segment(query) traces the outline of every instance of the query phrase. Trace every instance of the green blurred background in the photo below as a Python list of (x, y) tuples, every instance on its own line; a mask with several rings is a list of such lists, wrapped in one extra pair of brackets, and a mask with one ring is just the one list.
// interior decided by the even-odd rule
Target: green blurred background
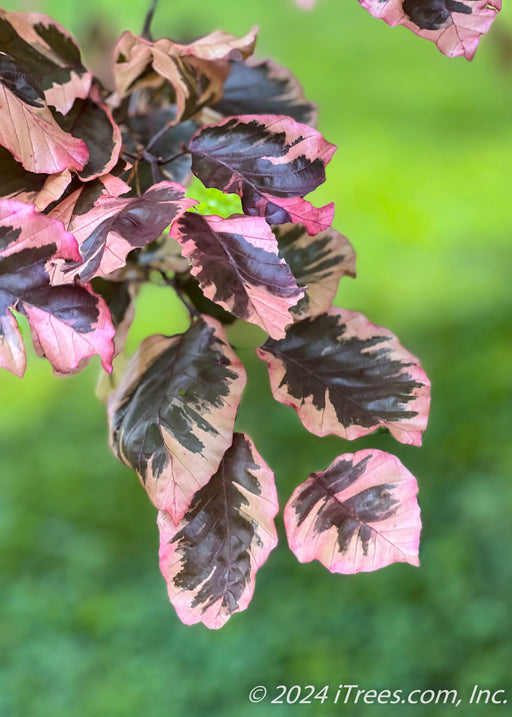
[[(279, 518), (280, 544), (259, 573), (254, 598), (247, 612), (235, 615), (221, 631), (182, 626), (170, 605), (158, 567), (155, 513), (133, 473), (115, 461), (108, 448), (104, 410), (93, 394), (99, 369), (96, 361), (78, 377), (58, 378), (32, 352), (24, 381), (0, 373), (0, 717), (218, 715), (343, 714), (449, 715), (455, 708), (442, 706), (294, 705), (249, 704), (251, 686), (304, 685), (357, 684), (366, 689), (459, 689), (464, 698), (474, 686), (507, 690), (512, 704), (512, 640), (510, 598), (512, 584), (511, 375), (510, 295), (512, 204), (512, 6), (505, 7), (471, 63), (442, 56), (434, 46), (402, 28), (391, 29), (360, 8), (356, 0), (319, 0), (314, 13), (300, 12), (290, 0), (162, 1), (153, 25), (154, 34), (179, 39), (222, 29), (240, 35), (259, 24), (258, 54), (290, 67), (319, 107), (319, 129), (339, 147), (314, 202), (336, 201), (335, 226), (351, 238), (358, 255), (358, 279), (342, 281), (336, 304), (359, 311), (398, 334), (403, 344), (420, 358), (433, 383), (431, 416), (422, 449), (400, 445), (382, 433), (350, 443), (308, 436), (292, 410), (271, 401), (265, 366), (257, 363), (253, 350), (263, 335), (242, 325), (230, 333), (250, 376), (237, 426), (249, 432), (276, 474), (281, 505), (310, 471), (323, 469), (339, 454), (371, 446), (394, 452), (419, 479), (423, 524), (421, 568), (398, 564), (372, 574), (332, 576), (317, 562), (301, 566), (288, 549)], [(6, 10), (37, 10), (52, 15), (85, 44), (85, 61), (98, 62), (90, 47), (91, 39), (106, 44), (124, 29), (140, 32), (148, 3), (137, 0), (90, 0), (86, 3), (30, 0), (4, 3)], [(148, 289), (141, 294), (130, 346), (152, 332), (174, 333), (186, 328), (186, 316), (164, 290)], [(506, 713), (507, 707), (462, 707), (464, 714)]]

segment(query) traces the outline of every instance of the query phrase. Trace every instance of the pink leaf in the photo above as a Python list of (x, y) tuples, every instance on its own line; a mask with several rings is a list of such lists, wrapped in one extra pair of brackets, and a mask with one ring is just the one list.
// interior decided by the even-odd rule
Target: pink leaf
[(325, 167), (335, 152), (335, 146), (327, 142), (317, 130), (297, 122), (288, 117), (269, 115), (245, 115), (226, 119), (218, 124), (204, 127), (195, 134), (189, 145), (192, 155), (192, 171), (208, 187), (214, 187), (228, 193), (236, 193), (241, 197), (244, 213), (254, 216), (264, 216), (269, 224), (278, 224), (294, 222), (303, 224), (310, 234), (315, 234), (328, 228), (333, 220), (334, 204), (317, 209), (302, 198), (325, 181)]
[(81, 170), (87, 162), (89, 155), (87, 148), (83, 140), (74, 137), (61, 129), (53, 117), (46, 103), (31, 86), (27, 89), (26, 81), (20, 88), (0, 77), (0, 142), (27, 171), (39, 174), (55, 174), (67, 169)]
[(318, 559), (330, 572), (349, 574), (376, 570), (396, 562), (407, 562), (415, 566), (419, 565), (418, 553), (421, 526), (420, 511), (416, 498), (418, 489), (416, 479), (394, 455), (372, 449), (339, 456), (325, 471), (311, 474), (308, 479), (295, 489), (284, 510), (284, 520), (290, 548), (301, 563)]
[(276, 238), (263, 217), (237, 217), (225, 219), (215, 216), (203, 216), (187, 213), (173, 226), (172, 235), (182, 244), (184, 256), (192, 259), (192, 272), (197, 278), (206, 296), (237, 316), (260, 326), (272, 337), (281, 338), (285, 336), (284, 328), (294, 320), (289, 311), (304, 294), (304, 290), (299, 288), (286, 262), (279, 258)]
[(168, 337), (156, 335), (144, 340), (129, 364), (119, 387), (109, 399), (110, 438), (112, 449), (119, 460), (136, 470), (151, 500), (156, 507), (169, 513), (176, 524), (183, 518), (195, 493), (205, 485), (218, 468), (223, 455), (232, 440), (234, 422), (246, 378), (245, 370), (228, 343), (220, 323), (208, 316), (193, 323), (186, 333)]
[(422, 435), (427, 422), (430, 399), (430, 383), (417, 359), (402, 347), (395, 336), (389, 331), (373, 324), (362, 314), (333, 307), (329, 312), (297, 323), (288, 328), (286, 338), (279, 341), (269, 339), (258, 351), (258, 356), (267, 363), (273, 396), (277, 401), (293, 407), (307, 430), (319, 436), (333, 434), (351, 440), (370, 433), (380, 426), (387, 428), (396, 439), (406, 444), (421, 445)]
[(30, 325), (35, 347), (39, 354), (47, 357), (57, 373), (71, 373), (81, 369), (94, 354), (100, 354), (104, 370), (111, 370), (114, 329), (105, 302), (86, 285), (52, 286), (52, 276), (56, 262), (76, 261), (79, 257), (77, 245), (73, 236), (64, 230), (62, 223), (44, 215), (37, 214), (32, 206), (12, 200), (0, 200), (0, 300), (1, 336), (0, 341), (1, 363), (19, 376), (24, 372), (24, 353), (20, 337), (9, 309), (14, 309), (26, 315)]
[(202, 621), (209, 629), (221, 628), (233, 613), (245, 610), (252, 599), (256, 573), (277, 543), (277, 534), (273, 520), (278, 510), (277, 496), (273, 474), (254, 447), (250, 439), (243, 434), (236, 433), (216, 473), (202, 489), (197, 492), (186, 514), (177, 526), (170, 516), (161, 510), (158, 517), (160, 536), (160, 569), (167, 583), (169, 598), (182, 622), (188, 625)]
[(359, 0), (360, 4), (375, 17), (383, 19), (389, 26), (403, 25), (421, 37), (433, 41), (441, 52), (450, 57), (463, 55), (470, 61), (476, 52), (481, 35), (486, 33), (502, 7), (502, 0)]

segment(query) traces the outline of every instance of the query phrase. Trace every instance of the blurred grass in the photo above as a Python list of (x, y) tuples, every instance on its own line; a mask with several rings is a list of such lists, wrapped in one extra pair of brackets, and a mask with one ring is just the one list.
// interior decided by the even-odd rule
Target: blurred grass
[[(240, 324), (229, 333), (248, 369), (249, 381), (239, 418), (239, 429), (248, 431), (276, 473), (281, 504), (310, 471), (324, 469), (337, 454), (372, 446), (396, 453), (419, 480), (423, 523), (421, 569), (397, 564), (376, 573), (347, 577), (330, 575), (317, 563), (300, 566), (287, 548), (280, 520), (281, 543), (259, 574), (253, 603), (219, 632), (181, 625), (169, 604), (158, 568), (155, 514), (133, 474), (115, 461), (108, 449), (103, 408), (93, 396), (98, 364), (67, 380), (54, 377), (46, 364), (31, 356), (25, 380), (0, 373), (0, 716), (13, 717), (212, 715), (276, 715), (299, 709), (285, 705), (250, 705), (246, 696), (253, 685), (357, 684), (366, 689), (459, 689), (468, 695), (474, 684), (490, 689), (510, 689), (511, 637), (512, 537), (510, 319), (512, 111), (510, 39), (512, 8), (506, 6), (472, 62), (445, 59), (431, 44), (371, 18), (355, 1), (320, 0), (314, 13), (302, 13), (288, 0), (190, 1), (161, 5), (155, 19), (154, 32), (180, 40), (221, 28), (239, 35), (259, 24), (258, 52), (292, 68), (319, 109), (321, 131), (339, 147), (314, 202), (336, 201), (336, 226), (350, 237), (358, 253), (358, 280), (343, 280), (336, 303), (366, 313), (371, 320), (394, 330), (409, 349), (420, 356), (434, 386), (430, 422), (422, 449), (398, 445), (383, 433), (353, 442), (308, 436), (291, 410), (272, 401), (264, 368), (253, 356), (262, 333)], [(140, 32), (147, 3), (122, 0), (95, 0), (89, 3), (5, 2), (6, 9), (33, 9), (51, 14), (82, 40), (115, 37), (125, 28)], [(181, 305), (166, 293), (149, 287), (141, 294), (130, 346), (152, 332), (174, 333), (187, 327)], [(308, 714), (392, 714), (387, 707), (327, 704), (303, 708)], [(451, 715), (452, 707), (399, 705), (392, 715)], [(472, 706), (471, 713), (490, 715), (493, 708)]]

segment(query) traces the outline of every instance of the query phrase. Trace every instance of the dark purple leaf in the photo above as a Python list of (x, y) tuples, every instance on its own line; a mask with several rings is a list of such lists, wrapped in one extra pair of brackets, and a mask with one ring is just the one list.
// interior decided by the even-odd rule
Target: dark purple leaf
[(416, 498), (418, 489), (416, 479), (395, 456), (373, 449), (339, 456), (325, 471), (311, 474), (307, 480), (295, 489), (284, 510), (284, 520), (290, 547), (300, 562), (308, 562), (317, 559), (331, 572), (349, 574), (376, 570), (395, 562), (407, 562), (415, 566), (419, 565), (418, 555), (421, 526), (420, 511)]
[(288, 329), (286, 338), (280, 341), (269, 339), (258, 351), (258, 355), (268, 364), (272, 392), (275, 399), (294, 408), (307, 430), (316, 435), (334, 434), (351, 440), (370, 433), (380, 426), (386, 427), (396, 439), (403, 443), (421, 445), (422, 434), (426, 426), (430, 399), (430, 383), (417, 359), (404, 349), (392, 333), (371, 323), (362, 314), (332, 307), (329, 313), (296, 323)]
[(215, 105), (214, 109), (226, 116), (237, 115), (288, 115), (298, 122), (315, 127), (317, 118), (316, 106), (305, 99), (301, 85), (289, 70), (270, 60), (255, 62), (250, 59), (246, 61), (231, 61), (230, 66), (230, 73), (223, 87), (223, 95), (221, 101)]
[(317, 209), (302, 198), (325, 181), (325, 166), (331, 159), (336, 148), (325, 140), (317, 130), (298, 123), (288, 117), (268, 115), (248, 115), (227, 119), (216, 125), (207, 126), (198, 131), (188, 146), (192, 153), (192, 171), (208, 187), (214, 187), (228, 193), (236, 193), (241, 197), (244, 213), (253, 216), (264, 216), (269, 224), (281, 224), (289, 222), (302, 223), (310, 234), (315, 234), (328, 228), (332, 221), (334, 209), (333, 204)]
[(156, 507), (169, 513), (176, 524), (183, 518), (195, 493), (206, 484), (218, 468), (225, 451), (231, 443), (235, 418), (246, 378), (245, 370), (228, 343), (221, 325), (209, 316), (194, 322), (186, 333), (168, 337), (157, 335), (144, 340), (129, 364), (119, 387), (109, 399), (110, 438), (112, 449), (118, 458), (136, 471), (151, 500)]
[(442, 53), (451, 57), (461, 55), (471, 60), (476, 52), (481, 36), (487, 32), (502, 6), (502, 0), (359, 0), (360, 4), (375, 17), (383, 19), (389, 26), (403, 25), (419, 36), (434, 42)]
[(279, 258), (277, 242), (273, 233), (264, 219), (259, 217), (236, 217), (225, 219), (218, 217), (187, 213), (173, 226), (172, 234), (182, 245), (184, 255), (192, 260), (192, 273), (196, 276), (205, 295), (238, 317), (260, 325), (271, 337), (282, 338), (285, 334), (284, 328), (294, 320), (289, 311), (304, 294), (304, 289), (299, 289), (291, 271), (283, 259)]
[(196, 493), (186, 514), (177, 526), (166, 512), (160, 511), (158, 518), (160, 537), (160, 567), (168, 587), (169, 598), (182, 622), (191, 625), (200, 621), (213, 630), (222, 627), (233, 613), (245, 610), (252, 598), (256, 573), (277, 543), (277, 534), (273, 520), (278, 510), (277, 496), (273, 474), (254, 447), (250, 439), (243, 434), (236, 433), (216, 473), (204, 487)]

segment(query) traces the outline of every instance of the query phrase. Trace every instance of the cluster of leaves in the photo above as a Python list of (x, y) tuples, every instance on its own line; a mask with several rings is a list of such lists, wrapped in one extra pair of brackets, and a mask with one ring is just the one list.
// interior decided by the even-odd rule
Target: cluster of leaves
[[(36, 351), (61, 375), (78, 371), (96, 354), (110, 373), (114, 356), (123, 351), (139, 285), (155, 280), (179, 295), (190, 313), (190, 328), (180, 335), (152, 335), (143, 341), (107, 398), (111, 448), (118, 458), (136, 471), (158, 513), (161, 567), (173, 605), (182, 621), (217, 628), (251, 601), (256, 572), (276, 544), (277, 493), (272, 472), (247, 435), (235, 432), (235, 420), (246, 378), (244, 367), (229, 343), (224, 326), (239, 318), (258, 325), (269, 335), (257, 354), (267, 364), (274, 399), (293, 407), (307, 430), (321, 437), (329, 433), (350, 440), (384, 427), (399, 441), (419, 446), (427, 422), (430, 383), (418, 362), (389, 331), (373, 324), (362, 314), (331, 306), (341, 277), (355, 275), (355, 254), (348, 240), (331, 226), (335, 206), (314, 207), (305, 197), (325, 180), (325, 167), (336, 149), (315, 129), (316, 112), (292, 74), (273, 62), (251, 59), (257, 35), (254, 29), (241, 39), (218, 31), (189, 44), (123, 33), (114, 50), (115, 88), (107, 89), (83, 66), (77, 44), (63, 28), (44, 15), (0, 12), (0, 364), (21, 378), (25, 370), (25, 351), (15, 312), (26, 315)], [(319, 560), (332, 572), (372, 571), (397, 560), (417, 565), (420, 525), (416, 480), (395, 457), (375, 449), (340, 455), (326, 470), (312, 474), (294, 491), (283, 512), (290, 547), (300, 561)], [(226, 217), (198, 213), (184, 188), (194, 174), (207, 187), (239, 195), (243, 212)]]
[[(391, 26), (403, 25), (421, 37), (433, 41), (441, 52), (450, 57), (463, 56), (470, 60), (474, 57), (481, 36), (487, 32), (502, 7), (502, 0), (357, 0), (373, 16), (382, 19)], [(317, 0), (296, 0), (297, 5), (305, 9), (311, 9)]]

